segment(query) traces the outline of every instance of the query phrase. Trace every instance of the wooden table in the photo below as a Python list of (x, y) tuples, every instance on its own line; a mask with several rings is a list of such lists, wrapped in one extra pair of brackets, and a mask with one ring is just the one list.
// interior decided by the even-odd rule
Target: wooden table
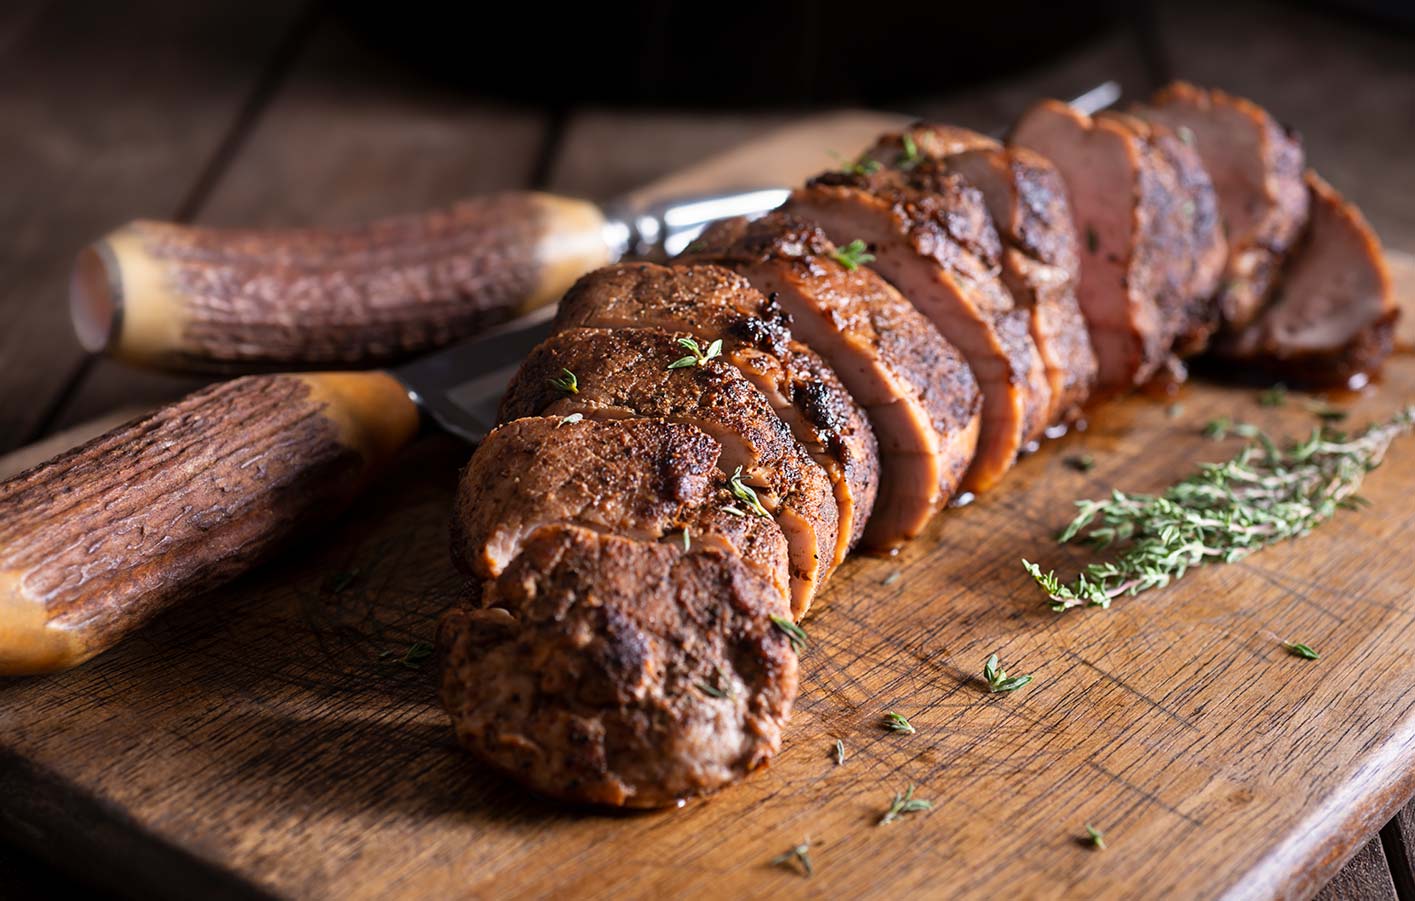
[[(576, 110), (551, 113), (489, 105), (412, 82), (360, 48), (319, 5), (142, 3), (70, 17), (45, 0), (20, 0), (0, 10), (0, 171), (7, 173), (0, 205), (0, 301), (9, 327), (0, 332), (0, 454), (39, 441), (44, 449), (0, 460), (0, 468), (71, 445), (103, 423), (191, 391), (200, 381), (139, 372), (84, 357), (70, 335), (63, 299), (73, 249), (117, 223), (139, 216), (246, 225), (340, 222), (416, 208), (499, 188), (532, 186), (601, 199), (754, 136), (799, 114), (791, 110), (737, 114)], [(1228, 4), (1199, 10), (1166, 8), (1065, 58), (991, 87), (956, 96), (907, 100), (911, 111), (985, 129), (1007, 121), (1038, 95), (1066, 96), (1106, 78), (1120, 78), (1135, 94), (1173, 73), (1259, 98), (1284, 119), (1301, 125), (1312, 161), (1364, 208), (1390, 247), (1415, 253), (1415, 167), (1409, 166), (1409, 106), (1415, 91), (1408, 43), (1304, 13), (1263, 6)], [(381, 516), (404, 516), (408, 530), (429, 529), (419, 512), (444, 503), (459, 449), (433, 439), (414, 449), (411, 460), (439, 477), (421, 485), (404, 479), (376, 493), (331, 534), (317, 537), (244, 585), (251, 591), (288, 579), (312, 587), (293, 608), (254, 613), (305, 622), (321, 642), (351, 642), (375, 652), (417, 637), (414, 620), (370, 621), (345, 604), (333, 620), (320, 570), (359, 570), (358, 592), (391, 586), (424, 598), (454, 591), (445, 574), (388, 582), (397, 560), (380, 560), (368, 540)], [(160, 638), (142, 647), (114, 680), (168, 678), (210, 693), (209, 709), (189, 713), (193, 725), (222, 714), (220, 699), (268, 697), (277, 710), (281, 692), (333, 678), (343, 689), (327, 701), (355, 713), (405, 702), (410, 715), (391, 726), (394, 739), (445, 751), (428, 731), (426, 675), (380, 671), (331, 673), (231, 658), (209, 634), (210, 623), (191, 615), (165, 621)], [(58, 868), (29, 856), (38, 848), (61, 860), (65, 850), (25, 832), (5, 811), (11, 805), (62, 802), (75, 822), (92, 823), (98, 846), (123, 849), (152, 881), (139, 888), (240, 893), (158, 839), (131, 842), (121, 812), (71, 795), (22, 799), (0, 795), (0, 830), (18, 844), (0, 850), (0, 883), (23, 898), (68, 879), (123, 890), (78, 862)], [(1415, 897), (1415, 809), (1413, 805), (1365, 843), (1325, 891), (1328, 897)], [(328, 865), (312, 847), (307, 872), (284, 873), (281, 883), (317, 895)], [(278, 747), (249, 761), (271, 778), (298, 748)], [(357, 762), (324, 760), (328, 778), (368, 778)], [(349, 812), (352, 819), (399, 812), (396, 791), (385, 802)], [(212, 665), (205, 670), (165, 641), (198, 648)], [(129, 786), (136, 793), (163, 791), (132, 773)], [(217, 48), (220, 58), (194, 72), (190, 62)], [(424, 753), (400, 757), (402, 766), (432, 766)], [(0, 685), (0, 723), (16, 693)], [(102, 700), (74, 697), (55, 716)], [(26, 782), (0, 773), (0, 790)], [(455, 817), (456, 798), (447, 798), (443, 813)], [(425, 540), (444, 540), (434, 527)]]

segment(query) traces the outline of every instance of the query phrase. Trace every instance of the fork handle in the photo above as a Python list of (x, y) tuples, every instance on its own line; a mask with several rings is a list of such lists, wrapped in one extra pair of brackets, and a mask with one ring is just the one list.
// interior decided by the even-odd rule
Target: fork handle
[(0, 674), (15, 675), (63, 670), (89, 659), (170, 606), (248, 570), (297, 531), (344, 509), (374, 472), (415, 434), (419, 413), (401, 385), (385, 372), (250, 376), (211, 386), (0, 484)]
[(183, 371), (247, 371), (263, 369), (360, 368), (408, 357), (470, 336), (558, 299), (577, 277), (611, 260), (603, 214), (588, 202), (534, 192), (511, 192), (469, 199), (448, 208), (347, 227), (267, 230), (214, 228), (139, 220), (118, 229), (80, 252), (69, 286), (74, 330), (85, 348), (138, 364)]

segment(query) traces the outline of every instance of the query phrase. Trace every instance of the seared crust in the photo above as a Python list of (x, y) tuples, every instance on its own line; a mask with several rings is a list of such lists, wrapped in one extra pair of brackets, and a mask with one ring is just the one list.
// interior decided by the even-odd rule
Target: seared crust
[(1029, 334), (1031, 316), (1017, 306), (998, 276), (1002, 248), (980, 192), (926, 160), (908, 172), (826, 173), (794, 192), (785, 209), (814, 220), (838, 240), (865, 234), (879, 258), (874, 267), (892, 281), (965, 356), (983, 391), (983, 424), (977, 453), (963, 483), (968, 490), (984, 490), (997, 482), (1028, 443), (1041, 435), (1047, 424), (1049, 391), (1037, 349)]
[(736, 555), (784, 599), (789, 598), (786, 540), (773, 520), (729, 514), (724, 508), (733, 503), (725, 476), (718, 467), (721, 445), (695, 426), (652, 419), (567, 422), (554, 416), (518, 419), (494, 430), (479, 446), (462, 474), (451, 523), (453, 560), (463, 572), (476, 579), (495, 579), (518, 554), (525, 539), (546, 525), (571, 525), (646, 542), (669, 541), (682, 547), (685, 530), (691, 552), (714, 548)]
[(1219, 347), (1220, 354), (1295, 385), (1316, 388), (1343, 387), (1363, 381), (1378, 370), (1392, 350), (1395, 325), (1399, 315), (1379, 239), (1360, 211), (1310, 169), (1304, 177), (1310, 193), (1310, 216), (1306, 232), (1287, 258), (1279, 285), (1267, 307), (1255, 322)]
[(739, 218), (715, 223), (695, 242), (687, 259), (714, 262), (734, 269), (791, 312), (794, 327), (826, 357), (856, 399), (864, 405), (881, 446), (880, 500), (863, 542), (873, 549), (891, 548), (914, 536), (937, 510), (954, 495), (975, 451), (982, 399), (974, 377), (960, 355), (914, 307), (872, 270), (860, 266), (852, 271), (831, 256), (835, 248), (820, 228), (788, 213), (775, 212), (754, 221)]
[[(730, 364), (719, 360), (671, 371), (668, 366), (684, 354), (677, 340), (688, 333), (628, 328), (615, 330), (574, 328), (551, 336), (532, 352), (513, 380), (499, 412), (502, 422), (533, 415), (562, 416), (578, 412), (589, 418), (649, 417), (693, 424), (723, 445), (721, 469), (743, 465), (743, 482), (755, 488), (761, 502), (783, 528), (790, 548), (793, 613), (804, 616), (817, 589), (829, 576), (838, 533), (838, 515), (830, 480), (797, 442), (761, 394)], [(551, 383), (566, 370), (576, 375), (579, 390), (570, 394)]]
[(486, 762), (541, 793), (569, 801), (628, 807), (660, 807), (731, 784), (759, 767), (776, 752), (797, 691), (797, 657), (769, 616), (787, 614), (783, 600), (734, 556), (715, 550), (686, 554), (672, 543), (643, 543), (568, 526), (552, 526), (533, 534), (509, 568), (480, 591), (481, 609), (459, 609), (446, 615), (440, 631), (446, 650), (441, 696), (462, 745)]
[(1309, 212), (1308, 192), (1303, 182), (1304, 153), (1299, 139), (1254, 102), (1214, 89), (1203, 89), (1184, 82), (1175, 82), (1161, 90), (1136, 114), (1171, 128), (1194, 147), (1214, 185), (1229, 247), (1217, 295), (1217, 305), (1224, 332), (1240, 331), (1260, 314), (1277, 284), (1283, 258), (1299, 237)]
[(1002, 279), (1018, 305), (1030, 311), (1032, 336), (1047, 372), (1051, 401), (1047, 422), (1065, 422), (1074, 419), (1088, 399), (1096, 381), (1098, 365), (1075, 292), (1080, 270), (1076, 235), (1062, 179), (1048, 159), (1022, 148), (1007, 148), (992, 138), (961, 127), (919, 122), (902, 133), (884, 135), (867, 154), (885, 165), (914, 166), (904, 148), (904, 133), (912, 139), (917, 157), (935, 160), (982, 192), (1003, 244)]
[(661, 266), (649, 263), (629, 263), (601, 268), (581, 278), (561, 302), (555, 325), (558, 330), (576, 327), (618, 328), (651, 327), (691, 333), (704, 351), (715, 339), (723, 340), (722, 355), (764, 394), (795, 436), (832, 480), (840, 518), (840, 531), (832, 566), (838, 566), (860, 537), (873, 508), (879, 484), (879, 459), (876, 438), (863, 412), (828, 365), (812, 349), (792, 338), (786, 314), (742, 277), (721, 267), (703, 265)]

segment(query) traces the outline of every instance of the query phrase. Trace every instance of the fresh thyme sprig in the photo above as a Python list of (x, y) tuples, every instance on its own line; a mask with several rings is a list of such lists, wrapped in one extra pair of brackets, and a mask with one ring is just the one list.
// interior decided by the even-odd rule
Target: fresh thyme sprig
[(994, 652), (985, 663), (983, 674), (990, 693), (1002, 693), (1014, 691), (1021, 688), (1030, 683), (1034, 678), (1027, 674), (1009, 678), (1005, 670), (1001, 669), (998, 655)]
[(671, 370), (695, 366), (704, 366), (710, 361), (720, 356), (722, 352), (723, 343), (722, 339), (717, 339), (711, 342), (706, 351), (702, 350), (695, 339), (688, 337), (677, 338), (677, 343), (690, 351), (689, 355), (678, 359), (671, 363), (667, 368)]
[(1024, 559), (1023, 566), (1044, 590), (1054, 611), (1083, 605), (1107, 607), (1114, 598), (1166, 586), (1195, 566), (1217, 561), (1235, 562), (1257, 550), (1286, 539), (1300, 537), (1333, 516), (1339, 508), (1356, 506), (1362, 501), (1356, 494), (1366, 474), (1380, 464), (1392, 441), (1415, 427), (1414, 405), (1353, 437), (1321, 425), (1305, 440), (1279, 448), (1268, 436), (1248, 425), (1217, 421), (1205, 433), (1218, 438), (1231, 432), (1249, 438), (1251, 442), (1227, 463), (1202, 464), (1199, 471), (1157, 496), (1113, 492), (1109, 499), (1079, 501), (1079, 514), (1057, 539), (1064, 543), (1079, 538), (1099, 549), (1116, 547), (1112, 560), (1088, 564), (1069, 585)]
[(799, 625), (784, 617), (773, 615), (769, 618), (777, 629), (786, 635), (793, 649), (798, 655), (804, 652), (808, 646), (808, 637), (806, 633)]
[(849, 165), (846, 170), (849, 174), (856, 175), (869, 175), (878, 172), (882, 167), (879, 161), (872, 158), (862, 156)]
[(907, 814), (930, 810), (933, 806), (933, 801), (913, 798), (915, 786), (910, 785), (903, 794), (896, 793), (890, 806), (877, 823), (881, 826), (891, 823)]
[(578, 382), (575, 374), (566, 368), (563, 368), (560, 376), (548, 379), (549, 384), (567, 394), (574, 394), (578, 393)]
[(1319, 660), (1321, 655), (1305, 643), (1293, 642), (1289, 642), (1283, 641), (1282, 645), (1290, 654), (1308, 660)]
[(742, 467), (738, 465), (729, 480), (729, 488), (733, 496), (744, 503), (755, 515), (765, 518), (771, 518), (769, 513), (760, 502), (756, 493), (750, 486), (744, 484), (741, 479), (742, 473)]
[(882, 724), (884, 728), (892, 732), (910, 734), (916, 734), (917, 730), (904, 715), (891, 711), (884, 715)]
[(872, 262), (877, 258), (869, 252), (866, 243), (860, 239), (855, 239), (845, 246), (835, 248), (829, 255), (849, 271), (855, 271), (862, 265)]
[(810, 839), (806, 840), (771, 860), (771, 866), (798, 866), (803, 876), (810, 878), (813, 874), (813, 865), (809, 855)]

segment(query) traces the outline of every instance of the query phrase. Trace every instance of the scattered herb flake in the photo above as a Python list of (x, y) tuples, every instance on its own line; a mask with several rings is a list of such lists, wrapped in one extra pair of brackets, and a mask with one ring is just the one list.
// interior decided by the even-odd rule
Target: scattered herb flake
[(1319, 660), (1321, 655), (1305, 643), (1291, 642), (1282, 642), (1282, 646), (1292, 655), (1308, 660)]
[(1085, 231), (1087, 250), (1092, 254), (1098, 253), (1099, 245), (1099, 238), (1098, 234), (1093, 226), (1088, 225)]
[(934, 803), (928, 800), (914, 798), (914, 786), (910, 785), (904, 794), (896, 793), (890, 806), (877, 823), (882, 826), (893, 822), (906, 814), (930, 810)]
[(689, 528), (684, 527), (682, 531), (682, 543), (684, 552), (690, 551), (691, 547), (691, 540)]
[(1096, 462), (1093, 456), (1089, 454), (1084, 454), (1076, 456), (1067, 456), (1063, 461), (1067, 466), (1079, 472), (1086, 473), (1094, 469)]
[(574, 373), (567, 369), (562, 369), (562, 374), (558, 377), (548, 379), (549, 384), (559, 390), (567, 394), (574, 394), (578, 393), (578, 382)]
[(1166, 412), (1167, 417), (1172, 419), (1177, 418), (1183, 414), (1183, 405), (1177, 402), (1167, 405)]
[[(417, 669), (433, 655), (434, 651), (433, 645), (424, 641), (416, 641), (408, 647), (401, 657), (397, 659), (398, 663), (408, 669)], [(398, 651), (386, 650), (379, 654), (379, 660), (387, 660), (397, 657)]]
[(904, 715), (891, 711), (884, 715), (882, 724), (884, 728), (892, 732), (908, 734), (916, 734), (917, 731)]
[(813, 867), (809, 852), (810, 841), (808, 837), (806, 840), (771, 860), (771, 865), (792, 868), (798, 868), (803, 877), (810, 878), (813, 874)]
[(788, 618), (773, 615), (769, 618), (776, 628), (787, 636), (793, 649), (798, 655), (804, 652), (808, 646), (808, 640), (807, 633), (797, 624), (793, 622)]
[(845, 762), (846, 754), (844, 743), (842, 739), (836, 739), (834, 747), (835, 760), (837, 766), (841, 765)]
[(901, 572), (898, 570), (894, 570), (885, 577), (881, 582), (882, 585), (887, 586), (891, 585), (898, 581), (901, 576)]
[(717, 699), (723, 699), (728, 697), (730, 692), (716, 685), (706, 682), (699, 682), (697, 685), (698, 689), (710, 697)]
[(1349, 411), (1321, 402), (1314, 401), (1307, 404), (1307, 410), (1323, 422), (1333, 424), (1342, 422), (1348, 418)]
[(744, 503), (751, 512), (762, 518), (771, 518), (769, 513), (760, 502), (756, 493), (750, 486), (744, 484), (741, 479), (742, 473), (742, 466), (738, 465), (729, 480), (729, 488), (733, 496)]
[(1249, 439), (1249, 444), (1227, 462), (1201, 464), (1199, 471), (1156, 496), (1113, 491), (1108, 499), (1078, 501), (1079, 514), (1057, 538), (1062, 544), (1079, 539), (1098, 549), (1111, 549), (1108, 560), (1087, 565), (1069, 585), (1024, 559), (1021, 563), (1042, 588), (1052, 609), (1059, 611), (1082, 605), (1107, 607), (1113, 598), (1166, 586), (1193, 567), (1215, 562), (1234, 562), (1265, 546), (1304, 535), (1333, 516), (1337, 509), (1354, 507), (1362, 503), (1356, 494), (1366, 474), (1380, 464), (1392, 442), (1415, 427), (1414, 405), (1354, 436), (1320, 425), (1304, 441), (1289, 441), (1282, 448), (1255, 427), (1221, 420), (1210, 424), (1204, 434), (1218, 438), (1231, 432)]
[(560, 422), (556, 426), (557, 430), (561, 426), (567, 424), (572, 424), (577, 423), (583, 420), (583, 414), (578, 412), (569, 414), (561, 418)]
[(1269, 408), (1281, 407), (1286, 403), (1288, 391), (1287, 387), (1282, 383), (1278, 383), (1258, 394), (1258, 401), (1261, 406)]
[(881, 168), (881, 164), (877, 160), (866, 157), (861, 157), (848, 167), (847, 172), (853, 175), (869, 175), (878, 172)]
[(862, 239), (856, 239), (842, 247), (837, 247), (831, 252), (830, 256), (848, 270), (855, 271), (862, 265), (872, 262), (876, 259), (875, 255), (868, 252), (868, 247)]
[(1030, 683), (1034, 678), (1030, 675), (1023, 675), (1010, 678), (1005, 671), (1000, 668), (998, 655), (994, 652), (985, 663), (983, 674), (990, 693), (999, 693), (1015, 691)]
[(1103, 833), (1090, 824), (1086, 824), (1085, 827), (1088, 837), (1086, 841), (1093, 847), (1098, 850), (1106, 850), (1106, 845)]
[(902, 153), (896, 166), (902, 169), (911, 169), (918, 165), (921, 159), (915, 140), (909, 132), (904, 132), (901, 136)]

